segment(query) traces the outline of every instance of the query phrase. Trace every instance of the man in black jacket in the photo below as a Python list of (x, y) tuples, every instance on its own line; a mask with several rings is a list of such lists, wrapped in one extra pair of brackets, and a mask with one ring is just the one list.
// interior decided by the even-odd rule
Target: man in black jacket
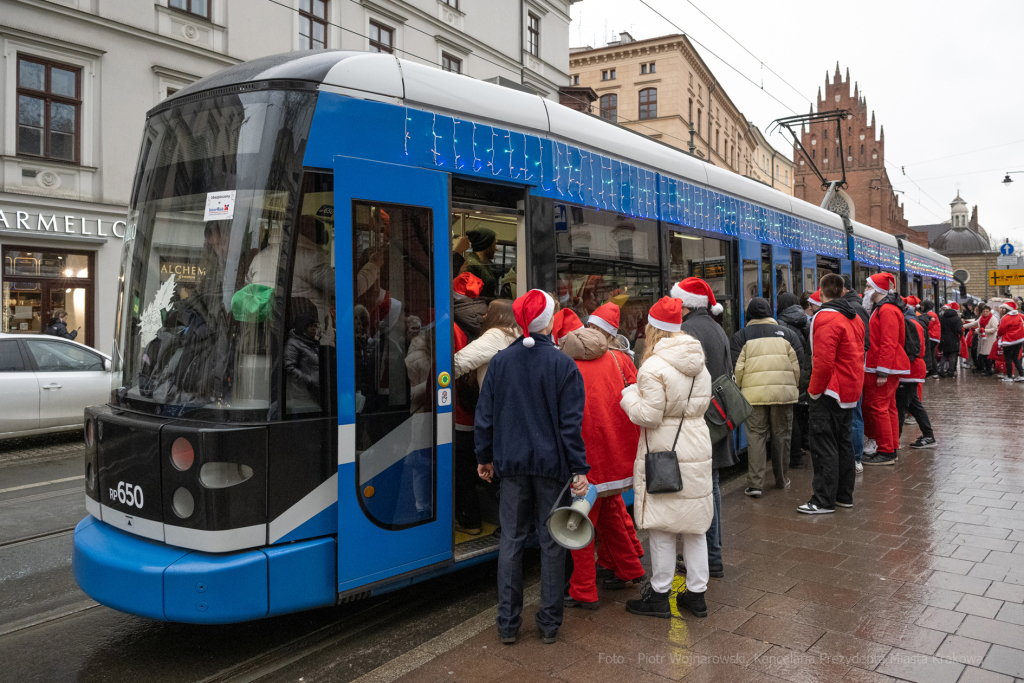
[[(710, 286), (701, 278), (689, 277), (672, 287), (672, 297), (681, 299), (683, 319), (681, 330), (694, 337), (700, 342), (704, 350), (706, 367), (713, 381), (723, 375), (732, 376), (733, 368), (728, 337), (722, 327), (709, 315), (709, 307), (716, 316), (722, 312), (722, 306), (716, 302)], [(712, 523), (706, 534), (710, 576), (720, 578), (725, 575), (721, 545), (721, 495), (719, 485), (719, 470), (734, 465), (739, 461), (733, 446), (733, 437), (730, 436), (712, 445), (712, 461), (714, 513)], [(677, 570), (686, 574), (681, 553), (677, 558)]]
[(801, 337), (804, 347), (804, 358), (801, 364), (800, 399), (794, 406), (789, 469), (802, 469), (806, 467), (803, 461), (803, 452), (807, 446), (809, 412), (807, 390), (812, 368), (812, 355), (809, 340), (809, 320), (800, 304), (800, 299), (793, 294), (786, 292), (778, 295), (778, 324), (788, 328)]
[[(855, 460), (856, 473), (863, 472), (862, 459), (864, 455), (873, 455), (876, 451), (876, 447), (872, 439), (868, 445), (868, 453), (865, 449), (864, 422), (862, 409), (863, 401), (863, 395), (852, 412), (851, 426), (851, 442)], [(849, 275), (843, 275), (844, 287), (844, 293), (842, 298), (852, 306), (854, 311), (863, 323), (865, 332), (864, 348), (865, 354), (870, 347), (869, 336), (869, 317), (860, 297), (853, 288), (852, 280)]]
[(63, 309), (58, 309), (53, 312), (50, 322), (42, 334), (73, 340), (77, 337), (80, 327), (69, 333), (67, 329), (67, 323), (68, 313)]

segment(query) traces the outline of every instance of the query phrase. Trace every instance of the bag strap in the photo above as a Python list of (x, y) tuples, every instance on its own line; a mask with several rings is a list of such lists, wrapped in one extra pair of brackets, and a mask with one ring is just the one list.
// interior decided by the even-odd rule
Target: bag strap
[(620, 365), (615, 353), (613, 350), (609, 349), (608, 353), (610, 354), (618, 369), (622, 378), (624, 384), (624, 388), (629, 386)]
[(675, 452), (676, 446), (683, 422), (685, 421), (685, 411), (691, 397), (696, 378), (694, 375), (691, 382), (691, 386), (686, 401), (683, 406), (683, 411), (680, 418), (680, 422), (673, 442), (672, 451)]

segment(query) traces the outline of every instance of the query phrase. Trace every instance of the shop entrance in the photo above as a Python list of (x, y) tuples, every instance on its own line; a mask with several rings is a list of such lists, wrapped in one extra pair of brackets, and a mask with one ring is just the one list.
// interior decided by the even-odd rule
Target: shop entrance
[(93, 316), (94, 294), (94, 257), (93, 253), (35, 249), (7, 245), (3, 249), (3, 285), (2, 332), (14, 334), (42, 334), (55, 310), (67, 311), (67, 327), (69, 332), (77, 331), (76, 341), (92, 347), (94, 343)]

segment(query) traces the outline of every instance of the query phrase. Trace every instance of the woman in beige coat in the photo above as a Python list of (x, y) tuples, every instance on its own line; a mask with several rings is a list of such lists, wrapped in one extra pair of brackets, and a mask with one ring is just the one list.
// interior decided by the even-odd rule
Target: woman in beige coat
[[(635, 614), (666, 618), (671, 615), (669, 595), (675, 573), (677, 533), (682, 536), (684, 560), (687, 568), (687, 591), (678, 596), (678, 605), (699, 617), (708, 615), (704, 595), (709, 577), (708, 558), (705, 534), (711, 523), (713, 514), (712, 483), (712, 448), (704, 414), (711, 399), (711, 378), (705, 367), (705, 355), (698, 339), (679, 331), (682, 317), (680, 300), (665, 297), (651, 309), (646, 330), (646, 348), (636, 384), (624, 389), (620, 405), (632, 421), (643, 428), (634, 465), (634, 514), (637, 527), (649, 530), (652, 571), (651, 583), (644, 587), (641, 600), (627, 601), (627, 610)], [(675, 449), (683, 484), (679, 493), (647, 494), (645, 457), (648, 452), (671, 451), (678, 430), (679, 434)]]

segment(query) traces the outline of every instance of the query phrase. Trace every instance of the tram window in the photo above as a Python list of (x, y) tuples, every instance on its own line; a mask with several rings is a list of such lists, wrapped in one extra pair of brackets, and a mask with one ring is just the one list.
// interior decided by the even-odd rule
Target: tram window
[[(337, 416), (336, 368), (335, 268), (333, 260), (334, 224), (333, 175), (309, 172), (304, 175), (294, 240), (291, 250), (292, 274), (286, 317), (283, 363), (284, 367), (285, 415), (289, 418)], [(281, 239), (280, 235), (270, 234), (267, 242)], [(253, 265), (260, 259), (258, 254)]]
[(812, 293), (818, 289), (817, 284), (815, 281), (815, 273), (814, 268), (808, 267), (803, 269), (804, 275), (804, 290), (810, 293)]
[(767, 300), (770, 306), (774, 307), (774, 301), (772, 291), (772, 276), (771, 247), (767, 245), (762, 245), (761, 271), (762, 270), (761, 296)]
[[(516, 298), (517, 254), (516, 246), (518, 223), (516, 216), (482, 210), (457, 210), (452, 213), (450, 223), (453, 248), (460, 250), (465, 264), (461, 269), (480, 277), (484, 284), (480, 297), (489, 300), (495, 298)], [(493, 234), (493, 243), (478, 251), (474, 251), (471, 239), (489, 236), (488, 232)]]
[(352, 361), (355, 378), (356, 435), (355, 440), (358, 492), (363, 510), (375, 523), (390, 528), (403, 528), (435, 519), (436, 477), (433, 383), (435, 346), (433, 243), (433, 214), (427, 208), (353, 200), (352, 209), (354, 357)]
[(788, 292), (792, 292), (792, 287), (790, 283), (790, 266), (787, 264), (775, 264), (776, 301), (778, 295)]
[(731, 287), (731, 263), (729, 257), (729, 242), (712, 238), (705, 238), (674, 231), (671, 233), (670, 250), (670, 260), (671, 282), (675, 283), (691, 276), (702, 278), (710, 285), (717, 302), (723, 306), (722, 320), (721, 324), (730, 337), (735, 328), (734, 308)]
[(751, 259), (743, 259), (743, 310), (745, 311), (752, 298), (758, 296), (759, 288), (758, 278), (759, 266), (758, 261)]

